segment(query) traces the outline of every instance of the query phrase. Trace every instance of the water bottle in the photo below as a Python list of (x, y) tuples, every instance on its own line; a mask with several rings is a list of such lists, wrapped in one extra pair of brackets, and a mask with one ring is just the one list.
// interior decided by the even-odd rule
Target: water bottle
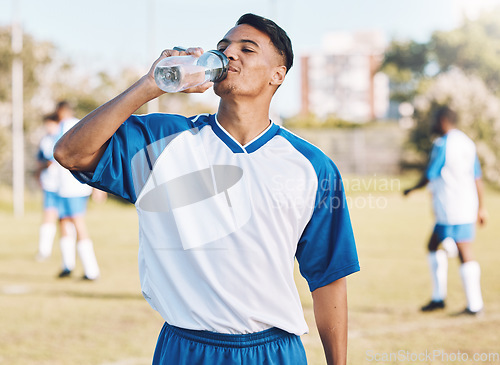
[(197, 57), (191, 55), (181, 56), (173, 56), (162, 59), (156, 66), (154, 72), (155, 82), (161, 90), (171, 93), (178, 92), (202, 84), (207, 81), (216, 82), (222, 81), (227, 76), (228, 61), (227, 57), (221, 52), (216, 50), (210, 50)]

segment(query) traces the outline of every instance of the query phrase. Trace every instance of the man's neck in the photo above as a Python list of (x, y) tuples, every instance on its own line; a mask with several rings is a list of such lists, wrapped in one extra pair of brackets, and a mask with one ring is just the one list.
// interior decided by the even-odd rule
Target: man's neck
[(455, 126), (451, 125), (449, 126), (444, 126), (443, 129), (443, 136), (447, 134), (451, 131), (456, 129)]
[(73, 115), (71, 114), (63, 114), (62, 116), (61, 114), (60, 121), (62, 121), (73, 118)]
[(252, 104), (240, 104), (234, 101), (229, 103), (221, 100), (218, 110), (217, 118), (222, 127), (235, 139), (243, 146), (252, 140), (269, 127), (270, 122), (269, 117), (269, 104), (266, 108), (256, 106)]

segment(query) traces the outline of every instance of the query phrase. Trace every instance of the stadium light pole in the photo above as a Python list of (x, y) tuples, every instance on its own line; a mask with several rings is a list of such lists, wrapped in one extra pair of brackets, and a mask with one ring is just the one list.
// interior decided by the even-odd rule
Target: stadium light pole
[(13, 191), (13, 209), (15, 217), (22, 217), (24, 214), (24, 148), (23, 122), (23, 63), (21, 55), (23, 47), (23, 32), (19, 17), (19, 6), (20, 1), (13, 0), (13, 15), (11, 41), (11, 46), (13, 54), (12, 73), (12, 159), (13, 173), (12, 177)]
[[(155, 10), (155, 0), (149, 0), (148, 3), (148, 50), (147, 54), (149, 55), (148, 60), (153, 58), (155, 56), (154, 51), (156, 36)], [(159, 111), (159, 99), (155, 98), (147, 103), (147, 113), (155, 113)]]

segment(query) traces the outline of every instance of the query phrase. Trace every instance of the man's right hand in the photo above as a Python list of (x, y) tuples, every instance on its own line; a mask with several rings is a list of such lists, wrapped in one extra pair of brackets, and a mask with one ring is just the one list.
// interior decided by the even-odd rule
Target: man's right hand
[[(171, 49), (167, 49), (162, 52), (160, 56), (153, 64), (148, 72), (144, 77), (151, 86), (155, 88), (158, 94), (157, 97), (165, 93), (156, 84), (154, 77), (154, 71), (158, 63), (163, 59), (168, 57), (177, 56), (191, 55), (196, 57), (200, 57), (204, 52), (202, 48), (198, 47), (193, 47), (182, 51)], [(182, 92), (187, 93), (202, 93), (209, 89), (209, 88), (213, 86), (213, 82), (206, 82), (202, 84), (182, 91)]]

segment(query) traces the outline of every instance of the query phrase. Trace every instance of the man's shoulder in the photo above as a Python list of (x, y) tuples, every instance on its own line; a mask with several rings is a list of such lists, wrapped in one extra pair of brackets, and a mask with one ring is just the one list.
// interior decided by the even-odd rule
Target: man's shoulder
[(79, 122), (79, 119), (74, 117), (69, 117), (60, 121), (60, 128), (62, 129), (62, 133), (64, 133), (66, 132)]
[(134, 121), (139, 122), (145, 124), (149, 124), (154, 125), (154, 123), (163, 122), (167, 121), (173, 123), (183, 123), (181, 124), (191, 123), (194, 125), (199, 124), (208, 123), (208, 120), (214, 115), (208, 114), (200, 114), (188, 117), (181, 115), (177, 114), (163, 113), (149, 113), (151, 114), (135, 115), (131, 115), (127, 121)]
[(462, 131), (457, 129), (453, 129), (444, 136), (435, 142), (435, 146), (443, 150), (449, 151), (451, 153), (457, 153), (457, 151), (468, 151), (470, 152), (475, 151), (475, 143), (467, 134)]
[(290, 144), (312, 164), (318, 174), (325, 171), (329, 171), (333, 169), (335, 173), (338, 173), (338, 169), (337, 167), (330, 157), (325, 154), (321, 149), (310, 142), (292, 132), (284, 127), (280, 127), (280, 129), (277, 134), (282, 137), (286, 139)]
[(212, 115), (208, 114), (201, 114), (188, 117), (178, 114), (156, 113), (149, 113), (151, 114), (136, 115), (132, 115), (125, 121), (124, 126), (125, 129), (136, 130), (144, 130), (148, 133), (157, 138), (165, 137), (174, 134), (188, 130), (197, 128), (199, 129), (208, 124)]
[(55, 144), (55, 143), (57, 139), (57, 135), (50, 134), (46, 134), (42, 136), (39, 142), (39, 146), (45, 146), (48, 144)]
[(470, 144), (474, 144), (473, 140), (464, 132), (460, 130), (456, 129), (453, 129), (449, 134), (449, 138), (452, 138), (457, 140), (461, 142), (469, 143)]
[(448, 134), (441, 136), (437, 137), (433, 142), (433, 146), (438, 147), (444, 147), (449, 136), (449, 132)]

